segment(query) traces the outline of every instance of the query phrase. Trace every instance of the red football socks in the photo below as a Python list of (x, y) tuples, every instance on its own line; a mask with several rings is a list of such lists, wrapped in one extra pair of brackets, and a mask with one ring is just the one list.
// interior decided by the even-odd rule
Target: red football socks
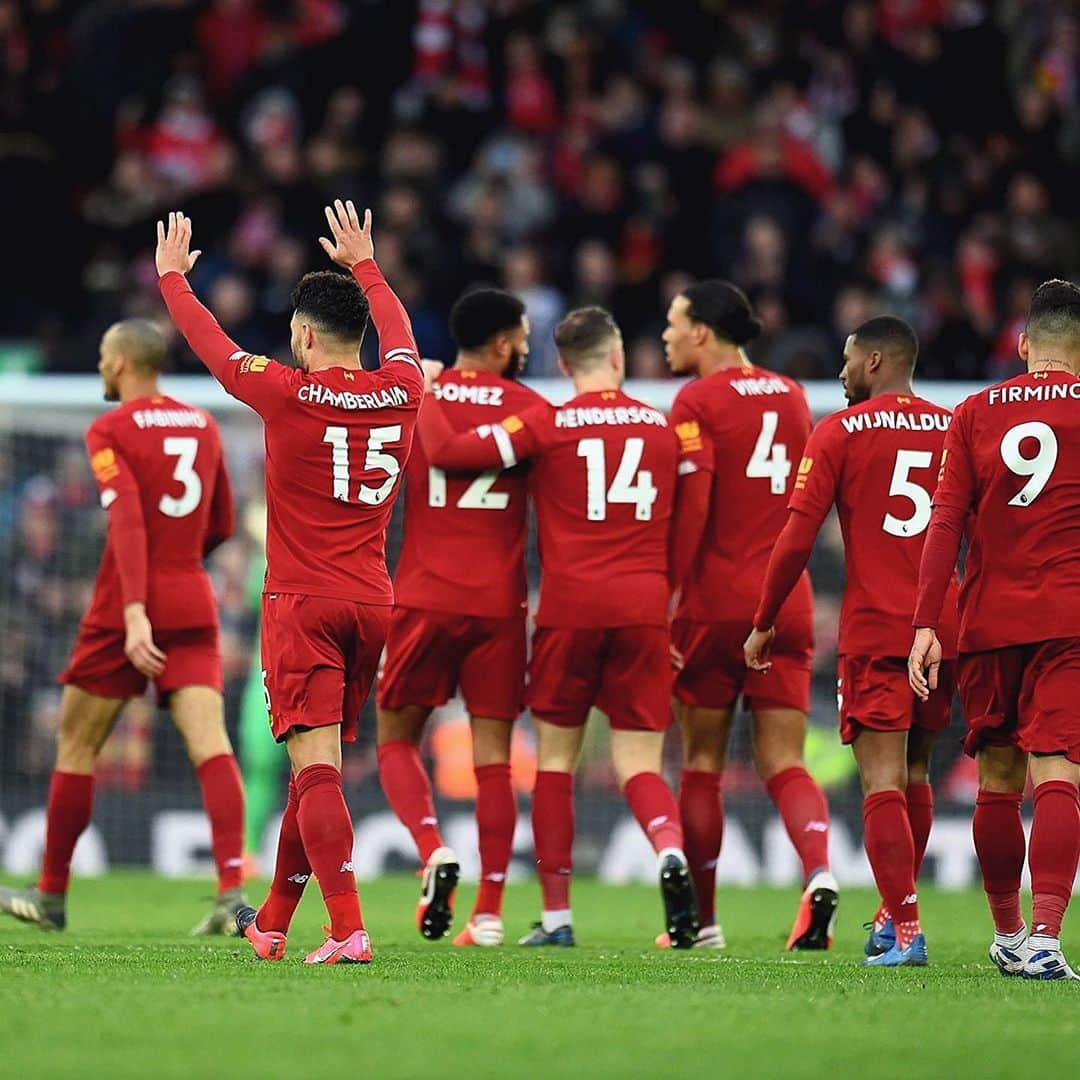
[(203, 804), (210, 822), (213, 854), (217, 870), (219, 893), (241, 886), (243, 882), (244, 799), (242, 780), (235, 757), (230, 753), (210, 758), (197, 768), (197, 773), (202, 792)]
[(312, 869), (318, 880), (331, 922), (331, 936), (339, 942), (363, 926), (352, 859), (354, 837), (352, 823), (343, 795), (341, 772), (332, 765), (319, 763), (307, 766), (295, 778), (299, 802), (297, 818), (304, 849)]
[(295, 780), (290, 780), (287, 802), (280, 827), (274, 874), (268, 895), (258, 912), (256, 923), (260, 930), (275, 930), (287, 934), (294, 912), (302, 897), (307, 882), (311, 874), (311, 866), (305, 853), (297, 819), (299, 800)]
[(879, 892), (894, 921), (898, 945), (902, 950), (910, 945), (916, 934), (920, 932), (918, 904), (914, 876), (914, 846), (904, 793), (896, 789), (874, 792), (865, 797), (863, 805), (865, 847)]
[(1022, 793), (993, 792), (979, 789), (973, 820), (973, 838), (989, 906), (997, 932), (1007, 935), (1015, 934), (1023, 925), (1020, 897), (1021, 876), (1025, 859), (1026, 843), (1021, 817)]
[(47, 806), (46, 838), (42, 870), (37, 886), (41, 892), (55, 894), (66, 893), (69, 883), (72, 855), (78, 839), (91, 820), (94, 795), (94, 775), (62, 772), (57, 770), (52, 773)]
[(793, 845), (801, 861), (804, 881), (816, 870), (829, 868), (828, 838), (829, 832), (829, 813), (825, 794), (803, 766), (793, 766), (776, 774), (766, 782), (768, 793), (778, 810)]
[(933, 788), (929, 783), (908, 783), (906, 790), (906, 798), (909, 820), (913, 838), (915, 858), (914, 863), (916, 880), (918, 879), (932, 827), (934, 808)]
[(624, 786), (624, 796), (631, 811), (657, 853), (669, 848), (683, 849), (684, 837), (677, 803), (671, 790), (658, 772), (640, 772), (631, 777)]
[(573, 788), (573, 776), (569, 773), (549, 771), (537, 771), (532, 806), (532, 822), (537, 870), (542, 892), (542, 908), (547, 911), (560, 911), (569, 909), (570, 878), (573, 866), (572, 853), (575, 826)]
[(1034, 813), (1028, 855), (1032, 882), (1033, 906), (1032, 933), (1058, 938), (1064, 914), (1069, 902), (1080, 856), (1080, 801), (1076, 785), (1062, 780), (1050, 780), (1039, 784), (1034, 790)]
[(393, 740), (380, 745), (377, 751), (380, 780), (385, 795), (393, 811), (410, 832), (417, 847), (421, 862), (425, 865), (431, 854), (443, 844), (434, 807), (430, 780), (421, 760), (418, 745), (406, 740)]
[(517, 815), (517, 807), (512, 785), (510, 764), (503, 763), (479, 766), (474, 769), (477, 785), (476, 813), (481, 869), (480, 883), (473, 911), (474, 916), (482, 914), (500, 915), (503, 895), (511, 854)]
[(715, 907), (716, 869), (723, 838), (724, 814), (721, 792), (721, 774), (716, 772), (687, 769), (681, 771), (679, 808), (684, 834), (685, 850), (697, 898), (701, 925), (706, 926), (716, 922)]

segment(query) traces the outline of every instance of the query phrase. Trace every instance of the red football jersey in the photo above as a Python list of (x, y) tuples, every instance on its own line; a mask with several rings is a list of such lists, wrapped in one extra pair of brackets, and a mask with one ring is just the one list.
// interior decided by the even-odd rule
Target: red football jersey
[(535, 466), (531, 486), (536, 507), (542, 575), (537, 625), (557, 627), (606, 628), (639, 625), (667, 625), (667, 545), (676, 476), (676, 442), (663, 413), (616, 390), (580, 394), (562, 406), (542, 405), (504, 420), (501, 425), (458, 435), (449, 432), (441, 409), (425, 409), (420, 418), (421, 437), (430, 460), (439, 467), (481, 469), (499, 465), (510, 468), (530, 458)]
[[(430, 464), (419, 441), (413, 448), (407, 467), (402, 549), (394, 580), (395, 602), (400, 606), (486, 617), (507, 617), (524, 613), (528, 602), (524, 559), (527, 525), (527, 472), (524, 467), (503, 471), (492, 469), (475, 476), (448, 473)], [(485, 371), (450, 369), (446, 370), (432, 388), (454, 430), (467, 431), (486, 423), (491, 424), (545, 402), (538, 393), (516, 382)]]
[[(670, 417), (679, 441), (679, 475), (697, 471), (709, 472), (713, 478), (710, 514), (697, 560), (682, 588), (677, 617), (697, 621), (744, 620), (749, 624), (753, 618), (772, 547), (787, 518), (787, 502), (793, 488), (795, 468), (811, 428), (811, 418), (804, 391), (795, 380), (760, 368), (749, 366), (721, 370), (686, 384), (676, 396)], [(809, 596), (809, 577), (802, 582)]]
[[(880, 395), (824, 418), (812, 432), (799, 467), (790, 507), (809, 516), (818, 527), (835, 503), (844, 540), (846, 583), (840, 619), (838, 651), (842, 656), (905, 657), (910, 649), (920, 559), (931, 514), (931, 497), (940, 465), (951, 412), (919, 397)], [(942, 612), (939, 634), (945, 657), (956, 657), (956, 581), (954, 576)]]
[(1065, 371), (1027, 373), (973, 395), (958, 407), (945, 442), (945, 458), (934, 504), (967, 515), (969, 545), (960, 595), (960, 651), (969, 653), (1065, 637), (1080, 637), (1080, 380)]
[(417, 410), (423, 394), (423, 378), (408, 317), (372, 259), (356, 265), (354, 275), (367, 295), (384, 365), (376, 371), (336, 367), (311, 374), (241, 350), (195, 298), (182, 274), (164, 274), (159, 283), (174, 321), (198, 355), (230, 394), (251, 406), (265, 421), (267, 521), (267, 592), (296, 593), (376, 604), (392, 604), (393, 592), (385, 561), (386, 531), (401, 472), (410, 449)]
[[(233, 533), (233, 499), (216, 424), (206, 412), (164, 395), (130, 400), (95, 420), (86, 433), (86, 444), (103, 507), (110, 512), (109, 533), (85, 623), (113, 628), (124, 626), (123, 607), (126, 602), (143, 601), (152, 626), (163, 630), (217, 626), (218, 616), (212, 585), (203, 566), (204, 554)], [(138, 580), (129, 596), (131, 570), (134, 563)]]

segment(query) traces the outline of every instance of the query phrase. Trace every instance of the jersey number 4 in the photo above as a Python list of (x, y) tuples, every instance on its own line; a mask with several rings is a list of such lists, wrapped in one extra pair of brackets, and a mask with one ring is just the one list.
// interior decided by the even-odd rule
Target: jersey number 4
[[(383, 470), (386, 474), (385, 480), (377, 486), (360, 485), (357, 494), (357, 501), (370, 505), (380, 505), (388, 499), (392, 492), (401, 467), (397, 459), (384, 449), (386, 445), (400, 440), (402, 433), (401, 424), (370, 429), (363, 466), (364, 471)], [(347, 428), (342, 426), (329, 426), (325, 429), (323, 442), (332, 445), (333, 484), (332, 493), (334, 498), (347, 503), (350, 497), (350, 451)]]
[(606, 483), (606, 450), (604, 441), (599, 438), (585, 438), (578, 442), (577, 455), (586, 461), (586, 487), (587, 517), (589, 521), (606, 521), (608, 504), (632, 504), (635, 508), (635, 520), (651, 521), (653, 506), (658, 493), (649, 470), (639, 470), (644, 448), (644, 440), (639, 437), (626, 438), (620, 461), (610, 487)]
[(750, 458), (746, 466), (745, 476), (749, 478), (764, 478), (770, 480), (772, 495), (784, 495), (787, 490), (787, 482), (791, 472), (791, 462), (787, 455), (786, 444), (774, 442), (778, 427), (779, 414), (775, 411), (767, 411), (762, 414), (762, 427)]

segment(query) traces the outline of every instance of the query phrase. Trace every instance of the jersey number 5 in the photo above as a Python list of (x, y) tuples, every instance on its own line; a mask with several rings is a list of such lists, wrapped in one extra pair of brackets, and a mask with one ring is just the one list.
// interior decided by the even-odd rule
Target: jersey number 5
[(193, 513), (200, 503), (203, 490), (202, 481), (194, 469), (194, 465), (198, 450), (198, 439), (191, 437), (166, 437), (163, 443), (164, 454), (177, 458), (173, 479), (183, 484), (183, 490), (179, 498), (167, 495), (161, 497), (158, 506), (159, 511), (169, 517), (178, 518), (185, 517)]
[[(358, 501), (370, 505), (382, 505), (392, 493), (396, 479), (400, 472), (400, 464), (394, 456), (384, 450), (385, 445), (400, 440), (402, 433), (401, 424), (370, 429), (363, 467), (365, 471), (382, 470), (387, 474), (385, 480), (376, 487), (361, 483), (357, 495)], [(334, 498), (344, 502), (349, 502), (350, 474), (350, 451), (348, 439), (348, 429), (342, 426), (329, 426), (325, 429), (323, 442), (332, 446), (333, 484), (332, 493)]]
[(904, 496), (913, 503), (913, 513), (908, 518), (900, 518), (886, 512), (882, 527), (887, 534), (899, 537), (911, 537), (919, 535), (928, 527), (932, 512), (931, 494), (920, 484), (909, 479), (912, 469), (929, 469), (933, 463), (933, 453), (928, 451), (898, 450), (888, 496)]
[(604, 441), (599, 438), (586, 438), (579, 441), (577, 449), (578, 456), (586, 459), (586, 486), (587, 518), (590, 522), (607, 520), (607, 504), (631, 504), (635, 506), (635, 520), (648, 521), (652, 519), (652, 509), (658, 493), (649, 470), (639, 470), (645, 441), (637, 436), (626, 439), (621, 459), (610, 487), (606, 486), (606, 454)]

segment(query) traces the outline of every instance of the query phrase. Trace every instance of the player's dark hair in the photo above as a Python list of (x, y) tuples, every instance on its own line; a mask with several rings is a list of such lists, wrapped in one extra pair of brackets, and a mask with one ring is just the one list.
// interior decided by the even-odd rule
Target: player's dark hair
[(559, 354), (572, 371), (590, 368), (603, 358), (612, 339), (620, 335), (620, 331), (611, 314), (600, 306), (589, 306), (570, 311), (554, 330), (554, 340)]
[(454, 303), (449, 316), (449, 330), (458, 350), (471, 351), (483, 348), (497, 335), (519, 329), (525, 312), (525, 305), (519, 298), (504, 290), (492, 288), (478, 288), (465, 293)]
[(318, 330), (343, 342), (358, 343), (362, 340), (369, 319), (369, 305), (363, 292), (351, 275), (326, 270), (307, 273), (299, 281), (292, 294), (292, 302), (296, 313), (314, 325)]
[(167, 350), (166, 339), (160, 328), (150, 320), (142, 318), (129, 318), (113, 324), (108, 331), (111, 346), (144, 371), (156, 374), (162, 372), (166, 366)]
[(1042, 283), (1033, 294), (1025, 327), (1025, 333), (1030, 337), (1044, 338), (1052, 337), (1073, 341), (1080, 340), (1080, 288), (1071, 282), (1060, 279), (1052, 279)]
[(868, 320), (856, 328), (853, 334), (854, 339), (862, 348), (879, 351), (883, 354), (905, 363), (914, 371), (919, 348), (917, 334), (910, 324), (900, 317), (889, 315), (881, 315)]
[(682, 293), (688, 301), (687, 315), (691, 320), (709, 326), (718, 338), (738, 346), (742, 346), (759, 336), (763, 325), (755, 315), (747, 295), (738, 287), (726, 281), (718, 279), (710, 279), (689, 285)]

